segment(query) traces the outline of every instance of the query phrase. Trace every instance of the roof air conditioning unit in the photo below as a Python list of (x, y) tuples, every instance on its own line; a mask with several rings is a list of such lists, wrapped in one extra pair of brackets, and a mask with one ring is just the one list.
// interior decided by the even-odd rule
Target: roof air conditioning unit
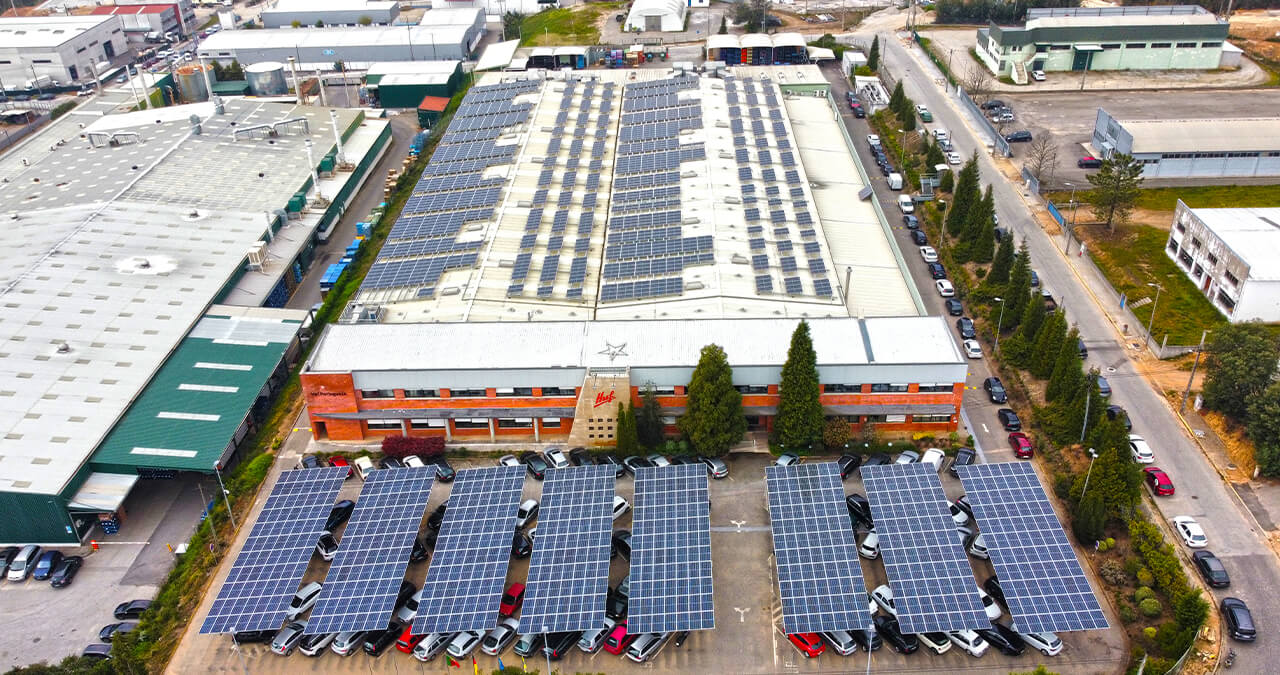
[(265, 265), (267, 258), (267, 243), (260, 240), (252, 247), (248, 249), (247, 254), (249, 265), (262, 269)]

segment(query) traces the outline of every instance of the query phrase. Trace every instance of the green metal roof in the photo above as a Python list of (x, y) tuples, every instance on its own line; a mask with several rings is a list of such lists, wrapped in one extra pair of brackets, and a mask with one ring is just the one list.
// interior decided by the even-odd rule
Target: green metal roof
[(987, 30), (1000, 46), (1019, 47), (1031, 44), (1057, 44), (1081, 42), (1093, 43), (1136, 42), (1221, 41), (1227, 38), (1228, 24), (1156, 25), (1139, 26), (1127, 25), (1099, 26), (1053, 26), (1028, 29), (1024, 27), (1003, 27), (991, 23)]
[(126, 467), (210, 471), (224, 454), (301, 325), (299, 321), (262, 316), (242, 317), (205, 315), (171, 355), (89, 460), (96, 470)]
[(225, 95), (241, 95), (246, 93), (250, 90), (247, 81), (243, 80), (231, 80), (227, 81), (222, 81), (214, 82), (212, 86), (212, 90), (214, 94)]

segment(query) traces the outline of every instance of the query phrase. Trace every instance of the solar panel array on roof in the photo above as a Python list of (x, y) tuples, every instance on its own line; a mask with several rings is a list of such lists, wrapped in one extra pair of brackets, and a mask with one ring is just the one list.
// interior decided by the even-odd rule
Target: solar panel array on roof
[(634, 506), (631, 545), (628, 632), (640, 633), (711, 629), (715, 627), (709, 512), (708, 473), (701, 463), (636, 469)]
[(525, 600), (520, 617), (521, 625), (540, 632), (581, 631), (603, 625), (609, 577), (615, 473), (609, 465), (588, 465), (549, 470), (544, 481), (533, 554), (530, 563)]
[(914, 463), (862, 467), (861, 472), (877, 533), (898, 619), (904, 632), (915, 633), (981, 628), (991, 625), (977, 591), (977, 586), (937, 473), (930, 464)]
[(395, 608), (396, 596), (403, 581), (414, 541), (417, 536), (437, 469), (433, 466), (378, 470), (371, 472), (362, 489), (316, 603), (309, 616), (305, 634), (312, 634), (384, 628)]
[(1015, 626), (1022, 632), (1054, 632), (1104, 629), (1110, 625), (1054, 510), (1031, 464), (1022, 461), (958, 467), (958, 472), (986, 544)]
[(422, 587), (419, 612), (412, 625), (413, 634), (491, 629), (497, 625), (499, 604), (509, 563), (514, 525), (524, 479), (524, 466), (503, 466), (459, 470), (453, 486), (432, 560)]
[(275, 483), (257, 519), (200, 628), (200, 634), (276, 629), (283, 623), (289, 602), (297, 591), (334, 500), (347, 475), (347, 467), (326, 467), (282, 472)]
[(866, 601), (867, 596), (837, 463), (826, 462), (786, 466), (770, 466), (766, 468), (768, 504), (782, 609), (783, 630), (787, 633), (870, 629), (871, 620)]

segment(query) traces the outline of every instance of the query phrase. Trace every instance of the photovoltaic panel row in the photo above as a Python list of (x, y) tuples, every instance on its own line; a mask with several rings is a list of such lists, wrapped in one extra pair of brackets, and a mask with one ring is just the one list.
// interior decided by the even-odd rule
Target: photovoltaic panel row
[(371, 472), (360, 493), (316, 603), (309, 616), (306, 634), (312, 634), (385, 628), (395, 608), (396, 596), (403, 581), (414, 541), (421, 525), (435, 475), (435, 467), (427, 466), (378, 470)]
[(938, 475), (931, 465), (917, 463), (861, 467), (861, 471), (899, 621), (904, 632), (917, 633), (989, 627), (990, 623), (977, 591), (977, 585)]
[(204, 634), (276, 629), (283, 623), (288, 605), (297, 591), (336, 496), (348, 474), (345, 466), (284, 471), (277, 480), (200, 629)]
[(683, 294), (683, 282), (681, 278), (671, 278), (655, 279), (616, 283), (603, 285), (600, 297), (601, 302), (606, 302), (648, 298)]
[(708, 473), (700, 463), (636, 469), (635, 492), (631, 547), (628, 631), (633, 633), (668, 632), (714, 628), (713, 586), (710, 538)]
[(1096, 596), (1031, 464), (1022, 461), (959, 467), (958, 472), (980, 528), (1016, 627), (1023, 632), (1054, 632), (1104, 629), (1109, 625)]
[(766, 478), (768, 503), (783, 614), (783, 628), (786, 633), (868, 629), (871, 625), (866, 592), (837, 463), (820, 463), (766, 467)]
[(615, 474), (608, 465), (589, 465), (549, 470), (544, 481), (533, 554), (530, 563), (525, 602), (520, 617), (522, 627), (530, 632), (553, 632), (580, 631), (601, 626), (605, 617), (605, 602), (608, 590)]
[(419, 612), (412, 625), (413, 634), (491, 629), (497, 625), (499, 604), (510, 558), (516, 511), (519, 505), (525, 470), (520, 466), (502, 466), (459, 470), (452, 489), (433, 557), (423, 586)]

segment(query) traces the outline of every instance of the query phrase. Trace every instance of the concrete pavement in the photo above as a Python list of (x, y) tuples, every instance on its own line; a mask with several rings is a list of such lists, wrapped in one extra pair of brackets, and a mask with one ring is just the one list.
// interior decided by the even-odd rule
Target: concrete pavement
[[(1233, 579), (1231, 590), (1211, 593), (1215, 600), (1229, 594), (1248, 602), (1256, 622), (1261, 626), (1280, 625), (1280, 600), (1271, 590), (1280, 586), (1280, 565), (1266, 544), (1266, 535), (1232, 489), (1217, 477), (1213, 468), (1187, 433), (1162, 395), (1137, 373), (1128, 348), (1082, 278), (1061, 252), (1061, 242), (1047, 236), (1030, 216), (1020, 187), (1004, 179), (991, 158), (982, 154), (979, 159), (983, 178), (992, 185), (1002, 225), (1008, 225), (1029, 246), (1034, 265), (1043, 280), (1066, 306), (1069, 319), (1078, 326), (1090, 349), (1089, 364), (1116, 369), (1108, 375), (1113, 391), (1112, 400), (1128, 409), (1136, 433), (1142, 434), (1155, 450), (1158, 465), (1168, 471), (1178, 487), (1177, 495), (1160, 499), (1156, 504), (1165, 520), (1176, 515), (1191, 515), (1200, 520), (1206, 531), (1211, 549), (1224, 561)], [(918, 48), (891, 34), (881, 37), (885, 65), (895, 77), (905, 76), (906, 94), (930, 107), (938, 124), (947, 126), (964, 154), (986, 144), (974, 121), (936, 84), (942, 76)], [(1232, 643), (1239, 663), (1247, 672), (1265, 672), (1280, 655), (1280, 644), (1266, 639), (1251, 645)], [(1175, 543), (1184, 555), (1187, 550)]]

